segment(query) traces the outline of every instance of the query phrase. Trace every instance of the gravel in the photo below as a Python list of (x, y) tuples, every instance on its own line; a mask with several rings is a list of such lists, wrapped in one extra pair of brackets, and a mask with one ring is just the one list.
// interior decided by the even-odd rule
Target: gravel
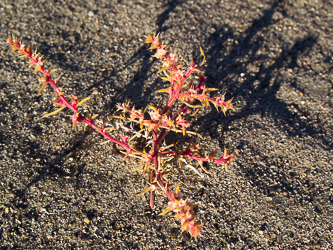
[[(0, 242), (2, 249), (113, 249), (331, 249), (333, 245), (333, 171), (332, 167), (333, 103), (333, 4), (326, 0), (297, 1), (293, 0), (272, 1), (266, 0), (131, 1), (81, 0), (17, 1), (1, 0), (0, 5), (0, 26), (2, 37), (0, 44)], [(198, 205), (199, 222), (204, 223), (202, 237), (195, 240), (185, 233), (181, 234), (178, 222), (167, 216), (159, 216), (168, 203), (164, 196), (157, 197), (155, 210), (150, 211), (148, 195), (133, 196), (146, 187), (148, 178), (140, 173), (132, 171), (140, 162), (121, 158), (111, 144), (100, 144), (105, 140), (93, 131), (79, 126), (72, 130), (68, 111), (42, 120), (41, 116), (53, 110), (51, 101), (54, 97), (49, 87), (38, 95), (38, 80), (22, 60), (17, 58), (5, 43), (6, 35), (13, 35), (33, 44), (44, 55), (50, 67), (59, 69), (54, 76), (64, 73), (63, 82), (67, 95), (94, 96), (87, 113), (98, 114), (101, 120), (116, 112), (115, 103), (127, 100), (139, 107), (144, 107), (152, 100), (161, 105), (165, 102), (165, 95), (155, 95), (156, 90), (163, 88), (164, 83), (156, 73), (160, 65), (144, 43), (144, 35), (160, 31), (163, 40), (188, 64), (192, 59), (199, 64), (202, 60), (200, 45), (207, 56), (202, 68), (209, 87), (218, 88), (229, 98), (234, 97), (235, 110), (225, 116), (210, 107), (205, 107), (192, 122), (193, 130), (203, 135), (206, 140), (197, 140), (205, 151), (214, 150), (221, 156), (225, 147), (236, 154), (235, 163), (225, 169), (216, 164), (205, 164), (208, 174), (199, 169), (204, 179), (189, 168), (173, 168), (169, 175), (175, 184), (180, 184), (183, 194)], [(111, 132), (118, 138), (126, 132), (119, 123), (119, 130)]]

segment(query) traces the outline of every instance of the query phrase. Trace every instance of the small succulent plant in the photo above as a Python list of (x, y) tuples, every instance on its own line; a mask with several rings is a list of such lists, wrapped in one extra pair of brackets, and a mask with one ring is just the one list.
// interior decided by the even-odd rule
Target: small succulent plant
[[(196, 216), (193, 209), (196, 205), (191, 205), (190, 201), (182, 197), (179, 186), (175, 186), (169, 181), (163, 168), (165, 163), (174, 159), (181, 165), (187, 157), (196, 160), (203, 169), (203, 161), (214, 162), (222, 164), (233, 163), (233, 154), (228, 154), (226, 149), (221, 157), (217, 157), (213, 151), (202, 156), (199, 151), (201, 147), (192, 139), (186, 149), (181, 151), (175, 144), (163, 145), (162, 141), (169, 132), (179, 133), (193, 137), (194, 135), (202, 137), (198, 134), (189, 130), (190, 124), (186, 119), (189, 114), (193, 116), (203, 107), (210, 102), (225, 114), (230, 109), (234, 109), (231, 100), (226, 101), (223, 95), (216, 97), (210, 97), (210, 92), (218, 89), (208, 88), (204, 85), (206, 77), (201, 74), (199, 67), (192, 62), (187, 70), (183, 71), (184, 65), (175, 53), (171, 53), (166, 49), (167, 45), (161, 43), (157, 35), (147, 35), (146, 43), (151, 44), (149, 50), (156, 50), (155, 57), (161, 60), (162, 68), (157, 72), (165, 75), (161, 78), (170, 83), (168, 88), (156, 92), (169, 94), (165, 107), (160, 108), (156, 105), (149, 105), (145, 108), (137, 109), (127, 102), (116, 105), (121, 114), (108, 117), (114, 119), (120, 119), (125, 122), (138, 124), (140, 129), (130, 138), (126, 136), (121, 136), (117, 139), (109, 135), (106, 131), (114, 128), (108, 127), (102, 122), (95, 122), (96, 114), (86, 118), (77, 108), (90, 99), (90, 96), (81, 100), (73, 95), (69, 102), (60, 86), (61, 77), (53, 80), (52, 75), (57, 69), (46, 70), (44, 64), (43, 56), (33, 51), (31, 46), (26, 46), (22, 41), (10, 36), (5, 42), (26, 59), (30, 59), (29, 63), (31, 68), (40, 75), (39, 80), (41, 87), (39, 94), (49, 84), (54, 90), (55, 99), (53, 103), (58, 109), (42, 117), (51, 116), (67, 108), (73, 112), (71, 119), (74, 127), (81, 122), (92, 128), (112, 142), (120, 146), (124, 157), (134, 157), (142, 160), (142, 164), (135, 168), (149, 174), (149, 187), (137, 194), (150, 193), (150, 205), (153, 210), (154, 205), (155, 193), (165, 194), (169, 200), (167, 208), (161, 215), (171, 212), (175, 213), (174, 218), (181, 220), (181, 230), (190, 233), (192, 237), (197, 238), (200, 234), (202, 224), (196, 223)], [(136, 148), (132, 142), (138, 136), (153, 137), (151, 142), (143, 146), (143, 150)], [(195, 73), (199, 75), (199, 81), (195, 83), (190, 76)], [(182, 102), (179, 109), (174, 108), (176, 102)], [(201, 52), (205, 59), (204, 53), (200, 47)]]

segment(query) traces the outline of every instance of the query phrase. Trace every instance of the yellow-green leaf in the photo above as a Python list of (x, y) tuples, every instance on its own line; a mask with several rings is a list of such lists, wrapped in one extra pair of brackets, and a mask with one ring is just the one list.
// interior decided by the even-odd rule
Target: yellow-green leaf
[(43, 118), (53, 115), (59, 112), (65, 108), (67, 107), (64, 106), (54, 111), (43, 116), (41, 117)]
[(152, 188), (150, 187), (140, 192), (135, 194), (136, 195), (142, 194), (152, 190)]
[(108, 128), (104, 128), (104, 131), (111, 130), (115, 130), (117, 129), (110, 127), (106, 127)]
[(169, 208), (166, 208), (163, 212), (158, 215), (164, 215), (171, 211)]
[(148, 106), (148, 107), (155, 111), (157, 111), (157, 108), (153, 106), (149, 105)]
[(157, 73), (158, 74), (162, 72), (168, 68), (166, 68), (164, 67), (160, 69)]
[(183, 102), (184, 104), (192, 108), (200, 108), (204, 106), (198, 105), (192, 105), (186, 102)]
[(176, 125), (171, 121), (167, 119), (166, 122), (173, 127)]
[(162, 80), (170, 81), (169, 78), (165, 77), (161, 77)]
[(205, 55), (200, 45), (200, 51), (204, 58), (203, 59), (202, 63), (199, 65), (202, 66), (204, 64), (205, 60)]
[(47, 81), (46, 83), (44, 83), (38, 93), (39, 95), (41, 93), (46, 86), (47, 85)]
[(49, 74), (51, 75), (53, 73), (59, 69), (52, 69)]
[(169, 89), (161, 89), (156, 92), (161, 93), (165, 92), (165, 93), (169, 92)]
[(214, 88), (206, 88), (206, 90), (212, 91), (216, 91), (220, 89)]
[(137, 168), (133, 169), (133, 171), (137, 171), (143, 168), (140, 166)]
[(91, 97), (86, 97), (88, 98), (84, 98), (84, 99), (77, 103), (76, 107), (80, 106), (82, 104), (87, 101), (91, 99)]

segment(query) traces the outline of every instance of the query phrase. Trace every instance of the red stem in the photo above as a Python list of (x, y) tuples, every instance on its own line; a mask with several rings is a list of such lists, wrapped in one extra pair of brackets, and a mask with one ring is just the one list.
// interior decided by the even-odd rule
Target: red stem
[[(57, 84), (51, 77), (50, 73), (42, 66), (41, 65), (39, 70), (46, 78), (46, 82), (50, 84), (52, 86), (56, 93), (62, 101), (62, 105), (63, 105), (72, 110), (75, 114), (79, 113), (78, 120), (85, 123), (91, 127), (111, 141), (118, 144), (123, 147), (129, 150), (131, 149), (129, 145), (112, 137), (97, 126), (91, 121), (87, 120), (74, 106), (69, 103), (62, 93)], [(32, 55), (31, 51), (28, 50), (24, 48), (23, 49), (18, 45), (14, 43), (11, 45), (20, 51), (23, 52), (37, 65), (39, 64), (38, 60)]]
[[(152, 190), (151, 192), (150, 201), (150, 206), (152, 210), (154, 207), (154, 195), (155, 193), (153, 192), (156, 192)], [(155, 175), (155, 171), (153, 170), (151, 170), (150, 183), (152, 183), (154, 179)]]
[[(162, 114), (164, 114), (170, 109), (174, 102), (178, 99), (178, 95), (181, 89), (183, 83), (186, 79), (191, 73), (195, 72), (196, 71), (191, 68), (189, 68), (189, 69), (183, 76), (180, 81), (177, 85), (177, 87), (174, 91), (170, 96), (168, 101), (167, 104), (163, 110)], [(175, 71), (179, 70), (174, 66), (172, 66), (172, 69)], [(171, 86), (173, 83), (174, 82), (171, 82)]]
[[(187, 153), (184, 152), (181, 154), (180, 155), (188, 157), (194, 159), (198, 161), (209, 161), (223, 164), (229, 162), (229, 159), (218, 158), (210, 160), (205, 157), (201, 157), (197, 156)], [(161, 154), (159, 155), (174, 155), (177, 153), (174, 151), (164, 151), (159, 153)]]
[[(182, 112), (184, 109), (186, 105), (184, 103), (181, 107), (171, 119), (173, 121), (177, 118), (178, 114)], [(160, 134), (157, 139), (157, 143), (159, 144), (163, 137), (166, 131), (165, 127)]]
[[(153, 151), (153, 155), (155, 170), (152, 170), (156, 176), (156, 179), (160, 187), (163, 187), (163, 190), (168, 197), (170, 201), (173, 200), (173, 197), (171, 193), (170, 192), (169, 188), (161, 179), (161, 173), (158, 173), (159, 167), (158, 157), (159, 153), (159, 144), (157, 134), (157, 129), (156, 127), (153, 131), (153, 145), (152, 143)], [(152, 190), (151, 193), (151, 198), (150, 203), (151, 201), (151, 207), (153, 207), (153, 202), (154, 194)]]

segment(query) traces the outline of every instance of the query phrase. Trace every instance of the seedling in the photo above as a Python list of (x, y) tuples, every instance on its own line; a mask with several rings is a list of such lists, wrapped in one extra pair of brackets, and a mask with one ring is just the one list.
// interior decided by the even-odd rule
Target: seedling
[[(31, 46), (26, 46), (22, 41), (10, 36), (5, 42), (26, 59), (30, 59), (29, 63), (31, 68), (39, 74), (39, 81), (41, 86), (39, 93), (49, 84), (54, 90), (55, 99), (53, 103), (58, 109), (42, 117), (54, 115), (66, 108), (70, 109), (73, 113), (71, 117), (73, 127), (80, 123), (84, 123), (92, 128), (109, 140), (123, 148), (119, 151), (126, 157), (132, 157), (139, 158), (143, 163), (133, 170), (140, 170), (149, 175), (149, 186), (138, 194), (150, 192), (150, 206), (153, 210), (155, 194), (165, 194), (170, 201), (161, 216), (171, 211), (175, 212), (174, 218), (181, 221), (181, 230), (188, 232), (195, 238), (199, 237), (202, 225), (195, 222), (196, 216), (193, 210), (195, 206), (190, 204), (189, 200), (182, 197), (179, 186), (174, 187), (167, 177), (167, 173), (164, 169), (165, 162), (178, 162), (179, 166), (184, 163), (200, 174), (196, 168), (186, 163), (186, 158), (197, 160), (202, 169), (204, 161), (223, 164), (232, 163), (234, 154), (228, 154), (226, 148), (222, 157), (217, 157), (214, 152), (206, 153), (204, 157), (199, 153), (200, 147), (192, 137), (201, 135), (189, 130), (190, 124), (186, 118), (189, 114), (195, 116), (199, 109), (211, 103), (225, 114), (230, 109), (234, 109), (231, 100), (225, 101), (224, 95), (216, 97), (210, 97), (210, 92), (219, 89), (207, 88), (204, 84), (206, 77), (201, 74), (199, 67), (192, 62), (186, 71), (183, 70), (184, 66), (182, 62), (175, 53), (171, 53), (166, 49), (167, 45), (161, 43), (157, 35), (147, 35), (146, 43), (151, 44), (149, 50), (156, 50), (155, 57), (161, 60), (162, 68), (156, 73), (164, 73), (162, 79), (170, 83), (168, 88), (156, 91), (160, 93), (167, 93), (168, 99), (164, 107), (160, 108), (155, 104), (139, 109), (130, 106), (129, 102), (118, 103), (117, 107), (121, 114), (107, 117), (113, 119), (120, 119), (125, 122), (137, 124), (141, 128), (131, 137), (121, 135), (119, 140), (105, 132), (113, 127), (106, 127), (106, 123), (99, 123), (95, 122), (96, 115), (86, 117), (78, 110), (79, 106), (88, 101), (90, 96), (81, 100), (73, 95), (68, 102), (60, 83), (60, 78), (53, 80), (52, 75), (57, 69), (47, 70), (44, 66), (43, 56), (33, 51)], [(176, 144), (165, 145), (165, 137), (172, 133), (180, 133), (184, 136), (192, 136), (191, 141), (185, 150), (180, 150)], [(134, 138), (145, 136), (147, 140), (152, 136), (152, 141), (139, 149), (133, 144)], [(194, 82), (191, 78), (191, 74), (198, 74), (199, 78), (198, 82)], [(181, 102), (180, 108), (174, 108), (176, 102)], [(205, 57), (201, 47), (200, 49), (204, 59), (200, 66), (204, 63)]]

